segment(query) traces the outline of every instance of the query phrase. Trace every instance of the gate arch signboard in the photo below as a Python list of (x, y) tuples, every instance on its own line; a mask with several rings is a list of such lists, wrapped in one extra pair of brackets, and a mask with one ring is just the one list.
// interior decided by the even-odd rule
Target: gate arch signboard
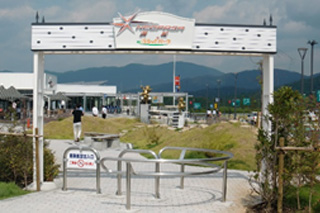
[[(34, 54), (34, 86), (33, 95), (34, 99), (33, 116), (33, 128), (39, 128), (39, 134), (43, 134), (43, 100), (44, 56), (48, 54), (176, 54), (197, 55), (254, 56), (263, 57), (263, 114), (267, 113), (266, 105), (272, 101), (274, 70), (274, 61), (273, 56), (276, 52), (277, 39), (276, 38), (277, 29), (275, 26), (257, 25), (234, 25), (212, 24), (202, 24), (196, 23), (195, 19), (189, 19), (162, 12), (138, 12), (128, 16), (124, 16), (119, 13), (119, 16), (114, 18), (111, 23), (32, 23), (32, 33), (31, 48)], [(43, 142), (41, 139), (39, 147), (40, 155), (40, 180), (43, 181)], [(263, 128), (267, 130), (271, 128), (267, 120), (263, 120)], [(34, 180), (36, 180), (34, 173)]]

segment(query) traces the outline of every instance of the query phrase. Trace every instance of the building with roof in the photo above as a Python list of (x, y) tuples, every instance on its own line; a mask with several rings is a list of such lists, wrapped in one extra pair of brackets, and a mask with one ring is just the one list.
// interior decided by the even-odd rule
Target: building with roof
[[(115, 104), (115, 100), (117, 92), (117, 86), (91, 85), (86, 83), (80, 84), (59, 84), (56, 76), (49, 74), (45, 74), (44, 81), (44, 96), (46, 101), (45, 106), (50, 109), (54, 109), (61, 108), (61, 102), (64, 101), (66, 102), (66, 108), (72, 108), (78, 103), (82, 104), (85, 111), (90, 111), (93, 105), (94, 105), (100, 108), (104, 105), (109, 104), (107, 105)], [(14, 101), (11, 99), (19, 99), (23, 97), (32, 97), (33, 91), (34, 81), (35, 81), (33, 73), (13, 73), (9, 72), (7, 73), (0, 73), (0, 86), (2, 86), (0, 98), (3, 102), (8, 101)], [(4, 108), (7, 105), (2, 104)], [(11, 88), (9, 92), (7, 88)], [(19, 94), (23, 95), (20, 98)], [(17, 92), (20, 94), (15, 93)]]

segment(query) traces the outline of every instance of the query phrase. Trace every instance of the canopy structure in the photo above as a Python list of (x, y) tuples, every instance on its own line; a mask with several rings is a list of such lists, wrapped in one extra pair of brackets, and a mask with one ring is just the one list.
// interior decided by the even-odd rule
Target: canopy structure
[(45, 95), (45, 98), (50, 99), (52, 101), (63, 101), (61, 100), (67, 101), (71, 99), (69, 98), (62, 93), (60, 92), (57, 93), (52, 95), (47, 95), (47, 98)]
[(1, 100), (14, 101), (18, 99), (18, 100), (23, 99), (29, 99), (29, 97), (23, 95), (12, 86), (7, 89), (6, 89), (2, 86), (0, 86), (0, 98)]
[[(271, 24), (269, 26), (265, 25), (241, 25), (219, 24), (202, 24), (196, 23), (195, 19), (189, 19), (162, 12), (138, 12), (128, 16), (122, 16), (119, 12), (119, 17), (114, 18), (112, 23), (39, 23), (37, 19), (32, 25), (32, 33), (31, 48), (34, 53), (34, 83), (33, 98), (34, 102), (33, 113), (33, 127), (35, 133), (35, 128), (39, 128), (39, 134), (43, 136), (43, 94), (44, 62), (45, 55), (66, 54), (142, 54), (200, 55), (223, 56), (255, 56), (263, 58), (263, 82), (262, 115), (268, 114), (267, 105), (273, 101), (272, 95), (274, 87), (274, 59), (273, 55), (277, 52), (276, 48), (277, 44), (277, 28)], [(43, 180), (43, 140), (41, 139), (39, 144), (40, 156), (41, 183)], [(268, 120), (264, 119), (262, 123), (265, 130), (271, 130), (271, 125)], [(36, 166), (34, 162), (34, 170), (36, 172)]]

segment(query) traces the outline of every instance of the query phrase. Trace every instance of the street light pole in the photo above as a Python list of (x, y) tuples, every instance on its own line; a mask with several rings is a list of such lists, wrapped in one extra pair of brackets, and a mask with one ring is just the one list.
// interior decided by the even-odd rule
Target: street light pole
[(218, 102), (220, 102), (220, 88), (221, 80), (219, 79), (217, 80), (218, 86)]
[(312, 41), (308, 41), (308, 44), (312, 45), (311, 46), (311, 55), (310, 70), (311, 80), (310, 89), (312, 95), (313, 93), (313, 59), (314, 45), (318, 44), (317, 41), (313, 40)]
[(301, 93), (303, 96), (304, 92), (304, 60), (306, 53), (308, 49), (306, 48), (298, 48), (298, 52), (300, 56), (301, 60)]
[(208, 108), (208, 84), (206, 84), (206, 111)]
[(173, 55), (173, 106), (175, 106), (175, 99), (176, 101), (175, 94), (175, 89), (176, 91), (175, 86), (175, 77), (176, 73), (175, 75), (176, 69), (176, 55)]
[(236, 121), (236, 107), (237, 93), (237, 74), (239, 73), (235, 73), (235, 85), (234, 100), (234, 118)]

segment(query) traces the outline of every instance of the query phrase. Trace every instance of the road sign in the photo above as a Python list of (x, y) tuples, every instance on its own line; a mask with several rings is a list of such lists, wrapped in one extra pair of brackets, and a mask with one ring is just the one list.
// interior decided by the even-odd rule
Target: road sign
[(251, 102), (250, 103), (250, 98), (243, 98), (243, 105), (246, 106), (250, 106)]
[(238, 108), (240, 105), (240, 99), (239, 99), (234, 100), (233, 98), (232, 102), (232, 106), (235, 106), (235, 104)]
[(320, 90), (318, 90), (317, 93), (317, 102), (320, 102)]
[(194, 103), (193, 106), (194, 109), (201, 109), (201, 103)]
[(214, 105), (214, 109), (217, 109), (218, 107), (218, 103), (215, 103)]

